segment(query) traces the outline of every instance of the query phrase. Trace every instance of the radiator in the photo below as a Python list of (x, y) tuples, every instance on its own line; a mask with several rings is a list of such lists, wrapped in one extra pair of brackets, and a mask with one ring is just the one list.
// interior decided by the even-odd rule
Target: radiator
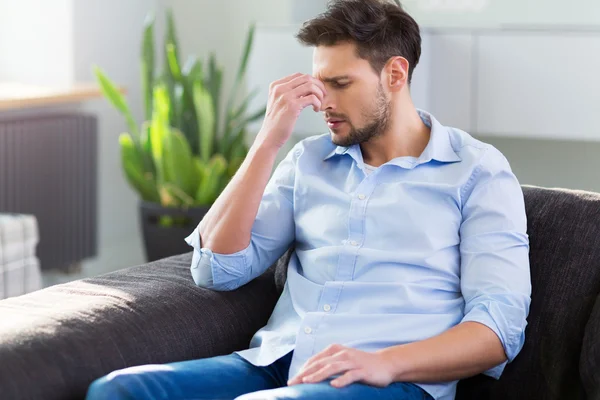
[(36, 217), (39, 231), (39, 242), (37, 253), (42, 270), (59, 270), (70, 272), (78, 269), (81, 261), (97, 254), (97, 122), (94, 116), (76, 112), (41, 116), (16, 116), (0, 118), (0, 212), (31, 214)]

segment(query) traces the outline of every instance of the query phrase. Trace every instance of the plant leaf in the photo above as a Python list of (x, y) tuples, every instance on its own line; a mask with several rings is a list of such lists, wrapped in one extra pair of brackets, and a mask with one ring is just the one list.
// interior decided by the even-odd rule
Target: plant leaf
[(221, 93), (223, 74), (223, 69), (217, 65), (216, 56), (214, 52), (211, 52), (209, 60), (208, 73), (208, 77), (205, 84), (209, 91), (213, 100), (214, 112), (214, 118), (215, 122), (214, 127), (215, 137), (218, 138), (219, 134), (221, 115)]
[(238, 157), (232, 157), (230, 162), (228, 166), (227, 175), (231, 178), (233, 177), (242, 164), (245, 159), (245, 156), (242, 156)]
[(253, 114), (245, 118), (240, 122), (239, 121), (238, 126), (244, 126), (244, 127), (248, 124), (257, 120), (264, 118), (266, 111), (266, 107), (264, 107)]
[(189, 85), (186, 78), (185, 83), (182, 88), (181, 105), (179, 125), (181, 130), (185, 136), (192, 149), (194, 155), (199, 154), (198, 119), (193, 92), (193, 86)]
[(169, 190), (168, 184), (159, 184), (158, 189), (159, 194), (160, 198), (160, 204), (165, 207), (178, 207), (179, 203), (178, 199), (173, 195), (171, 190)]
[(121, 160), (125, 176), (129, 184), (138, 192), (142, 199), (146, 201), (159, 202), (159, 197), (152, 173), (144, 173), (144, 166), (142, 158), (138, 151), (130, 134), (124, 133), (119, 136), (119, 142), (121, 150)]
[[(175, 88), (177, 103), (174, 113), (177, 124), (171, 124), (182, 131), (186, 137), (194, 153), (198, 153), (199, 140), (197, 136), (198, 128), (198, 117), (197, 117), (193, 91), (194, 79), (195, 75), (202, 74), (201, 64), (191, 57), (186, 64), (186, 69), (188, 69), (191, 76), (183, 73), (176, 55), (173, 44), (167, 46), (167, 54), (170, 60), (169, 64), (171, 70), (171, 74), (175, 80)], [(181, 89), (181, 94), (178, 93)]]
[[(241, 62), (237, 72), (236, 78), (233, 86), (227, 103), (226, 112), (226, 128), (230, 122), (229, 116), (234, 114), (233, 110), (233, 105), (237, 96), (237, 92), (240, 86), (241, 86), (241, 82), (245, 74), (249, 57), (251, 51), (254, 38), (255, 26), (254, 24), (251, 24), (248, 31), (245, 46), (244, 51)], [(224, 138), (227, 142), (229, 139), (230, 130), (226, 129), (224, 132)]]
[(173, 184), (167, 182), (164, 186), (165, 190), (168, 191), (174, 201), (175, 199), (179, 200), (179, 203), (185, 207), (193, 206), (194, 202), (194, 198), (189, 196), (189, 195)]
[(195, 57), (190, 57), (186, 62), (182, 71), (183, 76), (187, 77), (189, 83), (194, 83), (203, 79), (203, 70), (201, 62)]
[[(166, 16), (166, 24), (167, 24), (164, 43), (164, 63), (163, 78), (166, 85), (170, 100), (175, 98), (175, 79), (171, 73), (167, 48), (167, 44), (172, 44), (176, 60), (180, 60), (179, 53), (179, 47), (178, 42), (172, 9), (168, 9)], [(180, 128), (179, 123), (179, 119), (175, 112), (175, 108), (170, 108), (169, 119), (171, 126)]]
[(196, 194), (196, 204), (203, 205), (209, 205), (213, 203), (219, 195), (220, 182), (227, 169), (227, 162), (223, 156), (218, 154), (213, 157), (205, 168), (204, 177)]
[(170, 133), (170, 129), (168, 119), (170, 105), (166, 87), (163, 85), (157, 85), (154, 90), (154, 102), (153, 115), (150, 128), (150, 140), (152, 144), (152, 156), (156, 169), (157, 182), (160, 193), (160, 188), (168, 179), (165, 168), (163, 159), (164, 155), (164, 147), (165, 137)]
[(150, 133), (151, 125), (150, 121), (145, 121), (142, 125), (141, 129), (141, 133), (140, 142), (142, 150), (147, 154), (151, 154), (151, 147), (152, 149)]
[(182, 82), (182, 76), (181, 69), (179, 64), (179, 60), (176, 55), (175, 46), (173, 43), (166, 43), (166, 50), (169, 68), (172, 76), (176, 82)]
[(94, 66), (93, 71), (104, 95), (109, 101), (125, 118), (130, 132), (133, 136), (134, 142), (139, 142), (139, 131), (135, 121), (134, 120), (126, 100), (117, 87), (105, 74), (98, 66)]
[(194, 101), (196, 109), (196, 113), (198, 122), (198, 131), (200, 146), (200, 157), (204, 162), (208, 162), (212, 156), (215, 136), (214, 133), (214, 111), (213, 100), (210, 94), (203, 86), (201, 81), (197, 81), (194, 85)]
[(248, 31), (246, 41), (242, 58), (237, 74), (234, 89), (236, 91), (233, 95), (237, 94), (237, 90), (246, 72), (247, 66), (253, 43), (255, 31), (255, 24), (251, 24)]
[(197, 185), (193, 162), (192, 153), (189, 145), (183, 134), (176, 129), (172, 129), (170, 134), (164, 137), (164, 144), (163, 161), (168, 181), (164, 183), (170, 183), (177, 187), (182, 192), (187, 193), (190, 197), (194, 195)]
[(230, 118), (230, 120), (235, 122), (239, 118), (246, 113), (249, 104), (254, 97), (258, 94), (259, 90), (258, 88), (255, 88), (246, 98)]
[(155, 51), (154, 46), (154, 28), (155, 20), (153, 14), (148, 14), (144, 23), (144, 28), (142, 50), (141, 64), (142, 86), (144, 102), (145, 119), (150, 120), (152, 115), (153, 95), (154, 74), (155, 62), (154, 55)]

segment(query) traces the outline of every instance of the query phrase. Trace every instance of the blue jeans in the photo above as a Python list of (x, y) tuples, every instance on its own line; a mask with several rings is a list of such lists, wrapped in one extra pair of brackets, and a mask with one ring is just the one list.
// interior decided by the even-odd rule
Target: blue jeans
[(290, 353), (268, 366), (262, 367), (255, 366), (234, 353), (230, 355), (164, 364), (154, 364), (131, 367), (115, 371), (94, 381), (88, 389), (86, 400), (136, 400), (140, 399), (201, 400), (264, 400), (287, 399), (362, 399), (411, 400), (415, 399), (432, 400), (432, 397), (416, 385), (408, 383), (394, 383), (385, 388), (380, 388), (358, 383), (352, 384), (343, 388), (335, 388), (326, 381), (315, 384), (301, 384), (287, 387), (288, 372), (293, 352)]

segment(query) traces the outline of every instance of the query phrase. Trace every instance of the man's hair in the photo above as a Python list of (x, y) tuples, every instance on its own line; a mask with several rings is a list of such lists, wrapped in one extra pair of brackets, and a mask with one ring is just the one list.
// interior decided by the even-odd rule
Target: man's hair
[(310, 46), (331, 46), (345, 42), (355, 43), (358, 57), (367, 60), (378, 75), (391, 57), (400, 56), (406, 58), (409, 64), (408, 83), (410, 84), (413, 71), (418, 63), (421, 53), (421, 39), (419, 26), (411, 16), (405, 12), (397, 0), (395, 4), (382, 0), (331, 0), (325, 12), (304, 23), (296, 37), (302, 44)]

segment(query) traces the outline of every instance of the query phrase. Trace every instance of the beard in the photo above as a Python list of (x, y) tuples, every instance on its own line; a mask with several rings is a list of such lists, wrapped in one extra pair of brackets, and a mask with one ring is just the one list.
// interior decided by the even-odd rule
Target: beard
[[(370, 110), (363, 110), (363, 118), (367, 122), (366, 126), (359, 128), (355, 127), (348, 119), (344, 119), (349, 125), (350, 129), (349, 133), (345, 136), (332, 135), (332, 143), (338, 146), (347, 147), (366, 142), (375, 137), (382, 135), (388, 127), (391, 114), (391, 107), (385, 96), (380, 82), (376, 94), (375, 106)], [(344, 118), (344, 116), (332, 114), (330, 116)]]

